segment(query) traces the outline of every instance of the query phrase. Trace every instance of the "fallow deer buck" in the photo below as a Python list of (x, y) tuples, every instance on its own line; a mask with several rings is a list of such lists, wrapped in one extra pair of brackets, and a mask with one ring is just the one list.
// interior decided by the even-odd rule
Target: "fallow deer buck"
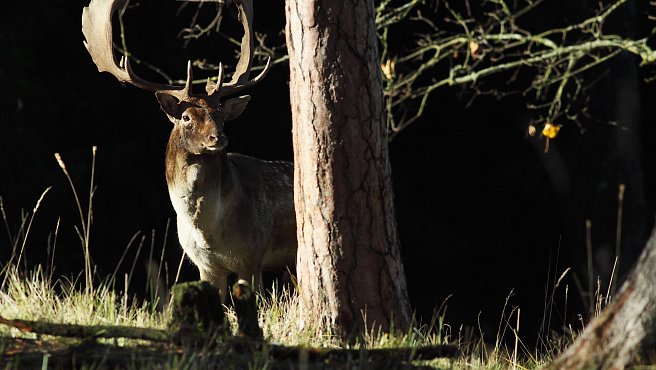
[(200, 271), (201, 279), (211, 282), (223, 293), (227, 285), (227, 276), (234, 271), (240, 279), (253, 280), (256, 287), (261, 288), (261, 270), (281, 271), (295, 264), (296, 252), (296, 228), (292, 190), (293, 165), (288, 162), (266, 161), (234, 153), (226, 153), (227, 138), (224, 132), (224, 122), (234, 119), (242, 113), (251, 97), (246, 95), (221, 101), (223, 97), (241, 92), (261, 81), (270, 67), (270, 59), (257, 78), (249, 80), (254, 50), (251, 0), (235, 0), (244, 32), (241, 44), (241, 54), (231, 81), (223, 84), (223, 69), (220, 65), (217, 83), (207, 80), (206, 93), (192, 93), (192, 72), (191, 61), (187, 67), (187, 78), (185, 87), (153, 83), (140, 78), (132, 71), (128, 58), (122, 57), (118, 64), (113, 52), (111, 19), (114, 11), (124, 4), (125, 0), (92, 0), (88, 7), (83, 9), (82, 28), (86, 40), (84, 44), (100, 72), (107, 71), (123, 83), (127, 82), (142, 89), (154, 92), (161, 107), (173, 124), (166, 152), (166, 177), (170, 198), (177, 215), (178, 236), (181, 246)]

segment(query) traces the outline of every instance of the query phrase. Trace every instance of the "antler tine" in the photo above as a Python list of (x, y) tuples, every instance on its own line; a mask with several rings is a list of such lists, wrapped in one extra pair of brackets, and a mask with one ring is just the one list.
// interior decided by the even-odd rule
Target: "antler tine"
[(223, 64), (219, 62), (219, 72), (216, 83), (212, 82), (210, 78), (209, 77), (206, 86), (206, 90), (207, 94), (211, 96), (214, 95), (222, 88), (224, 75), (224, 71)]
[(219, 91), (223, 85), (224, 73), (224, 68), (222, 63), (220, 63), (219, 66), (219, 74), (217, 78), (217, 85), (215, 91)]
[(271, 57), (267, 57), (267, 62), (265, 66), (261, 72), (253, 79), (242, 84), (231, 85), (227, 85), (222, 88), (220, 92), (221, 96), (224, 96), (238, 93), (262, 81), (267, 74), (270, 69), (271, 65)]
[[(130, 67), (129, 58), (124, 56), (122, 66), (117, 63), (113, 50), (112, 31), (111, 19), (114, 12), (125, 4), (126, 0), (92, 0), (89, 5), (83, 9), (82, 18), (82, 31), (86, 40), (83, 42), (86, 48), (100, 72), (108, 72), (115, 76), (119, 81), (128, 83), (148, 91), (162, 91), (178, 97), (183, 91), (187, 90), (191, 93), (190, 88), (150, 82), (143, 79), (136, 75)], [(188, 85), (191, 80), (190, 65), (188, 67)]]
[(187, 69), (187, 79), (186, 83), (185, 88), (189, 95), (193, 94), (192, 90), (193, 80), (193, 75), (192, 64), (191, 60), (188, 60)]
[(189, 97), (193, 95), (193, 75), (192, 64), (191, 60), (188, 60), (187, 67), (187, 77), (186, 82), (184, 88), (180, 89), (170, 89), (162, 91), (177, 98), (178, 100), (182, 100)]

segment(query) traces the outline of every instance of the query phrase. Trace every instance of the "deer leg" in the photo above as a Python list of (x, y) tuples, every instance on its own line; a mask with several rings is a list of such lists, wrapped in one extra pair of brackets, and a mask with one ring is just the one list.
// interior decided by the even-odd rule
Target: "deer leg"
[(255, 268), (251, 268), (249, 269), (245, 269), (241, 271), (237, 272), (238, 278), (247, 281), (249, 285), (251, 285), (254, 292), (263, 293), (262, 286), (262, 274), (261, 269)]
[(221, 302), (226, 302), (228, 294), (227, 293), (227, 283), (228, 271), (215, 271), (201, 270), (200, 273), (201, 280), (208, 281), (219, 290), (219, 293), (221, 298)]

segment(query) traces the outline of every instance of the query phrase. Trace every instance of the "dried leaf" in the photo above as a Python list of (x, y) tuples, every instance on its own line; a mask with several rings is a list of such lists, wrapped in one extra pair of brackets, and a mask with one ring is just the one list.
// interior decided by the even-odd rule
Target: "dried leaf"
[(556, 125), (552, 123), (549, 122), (544, 125), (542, 132), (542, 135), (550, 139), (554, 139), (558, 134), (561, 127), (561, 125)]
[(476, 52), (477, 52), (479, 48), (479, 44), (475, 41), (474, 40), (470, 40), (469, 45), (470, 52), (473, 57), (475, 57), (477, 56)]
[(382, 72), (386, 79), (388, 80), (392, 80), (395, 74), (395, 63), (393, 60), (387, 59), (384, 64), (381, 65)]

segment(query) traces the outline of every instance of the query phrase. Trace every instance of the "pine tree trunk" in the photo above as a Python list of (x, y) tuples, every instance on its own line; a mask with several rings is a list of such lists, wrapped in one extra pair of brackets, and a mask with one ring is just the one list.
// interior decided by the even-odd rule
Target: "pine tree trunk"
[[(338, 335), (345, 338), (376, 326), (388, 331), (390, 323), (399, 329), (407, 328), (411, 317), (396, 228), (380, 70), (372, 0), (286, 0), (286, 33), (290, 62), (290, 80), (295, 168), (295, 195), (299, 248), (297, 263), (298, 282), (302, 299), (301, 326), (321, 319)], [(365, 321), (362, 311), (367, 311)]]
[(609, 306), (589, 324), (572, 345), (549, 366), (554, 369), (622, 369), (630, 362), (644, 356), (654, 355), (656, 351), (656, 268), (656, 229), (654, 229), (643, 252), (634, 268)]

